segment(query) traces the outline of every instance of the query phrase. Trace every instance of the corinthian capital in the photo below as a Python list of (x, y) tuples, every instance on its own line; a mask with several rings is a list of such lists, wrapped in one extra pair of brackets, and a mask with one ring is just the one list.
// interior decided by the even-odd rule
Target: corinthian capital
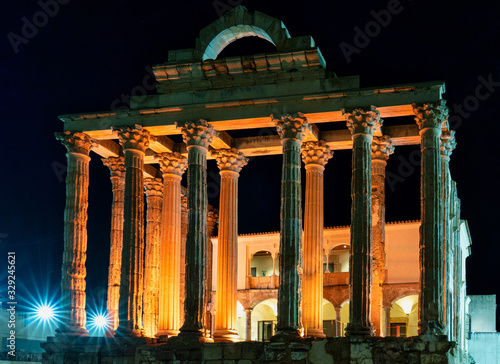
[(380, 117), (380, 112), (372, 105), (368, 108), (364, 108), (360, 107), (354, 108), (344, 108), (341, 110), (346, 119), (348, 129), (349, 129), (352, 135), (359, 134), (368, 134), (373, 136), (373, 132), (381, 127), (383, 121)]
[(187, 158), (176, 152), (170, 153), (165, 153), (157, 154), (153, 157), (159, 162), (162, 174), (174, 174), (180, 176), (183, 174), (187, 167)]
[(148, 196), (162, 196), (163, 187), (163, 183), (161, 178), (145, 178), (144, 181), (144, 186), (145, 194)]
[(140, 125), (137, 124), (132, 126), (112, 126), (112, 130), (119, 136), (120, 143), (124, 150), (133, 149), (145, 152), (148, 147), (149, 147), (149, 143), (155, 139), (151, 134)]
[(321, 140), (316, 142), (312, 141), (307, 142), (302, 145), (302, 159), (305, 165), (317, 164), (324, 167), (327, 163), (329, 159), (333, 156), (333, 152), (330, 151), (330, 147), (326, 143), (325, 141)]
[(103, 158), (101, 159), (104, 165), (108, 167), (110, 170), (111, 176), (114, 177), (114, 176), (123, 177), (125, 176), (124, 157), (111, 157), (107, 158)]
[(450, 157), (452, 153), (456, 146), (455, 134), (455, 130), (445, 130), (447, 131), (442, 131), (441, 138), (441, 155), (444, 157)]
[(92, 147), (96, 147), (98, 143), (93, 139), (84, 133), (80, 132), (74, 132), (67, 131), (63, 132), (56, 132), (55, 135), (56, 139), (61, 141), (66, 148), (69, 153), (76, 153), (88, 155)]
[(196, 121), (189, 121), (182, 123), (176, 122), (176, 127), (181, 129), (182, 135), (184, 141), (188, 147), (193, 146), (200, 146), (208, 149), (208, 147), (211, 143), (213, 137), (216, 133), (213, 128), (206, 120), (201, 119)]
[(278, 134), (280, 135), (282, 140), (291, 139), (299, 139), (301, 142), (305, 134), (305, 130), (309, 125), (306, 119), (302, 113), (296, 113), (294, 114), (277, 115), (273, 114), (272, 117), (273, 121), (276, 125)]
[(211, 155), (216, 159), (218, 167), (221, 171), (227, 170), (232, 171), (239, 173), (243, 167), (247, 164), (248, 160), (243, 153), (234, 148), (230, 149), (221, 149), (212, 151)]
[(416, 103), (412, 104), (414, 114), (416, 115), (415, 120), (418, 125), (420, 130), (428, 128), (440, 128), (447, 129), (448, 117), (448, 109), (446, 106), (446, 100), (440, 100), (437, 102), (429, 102), (421, 104)]
[(371, 155), (373, 160), (378, 160), (387, 161), (389, 157), (394, 151), (394, 147), (390, 138), (387, 134), (383, 136), (374, 136), (372, 142), (372, 151)]

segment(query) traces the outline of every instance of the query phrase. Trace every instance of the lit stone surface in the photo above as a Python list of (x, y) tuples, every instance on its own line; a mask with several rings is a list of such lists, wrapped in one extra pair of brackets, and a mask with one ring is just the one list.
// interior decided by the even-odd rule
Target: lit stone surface
[(278, 313), (276, 333), (272, 340), (284, 340), (298, 338), (300, 325), (299, 317), (301, 294), (300, 268), (301, 264), (302, 236), (301, 182), (301, 145), (308, 123), (302, 114), (273, 116), (277, 129), (282, 141), (283, 157), (281, 195), (280, 257), (279, 266), (280, 275), (278, 293)]
[(85, 290), (87, 238), (87, 219), (90, 149), (96, 145), (95, 141), (83, 133), (78, 132), (72, 133), (67, 131), (63, 133), (56, 133), (56, 139), (60, 140), (67, 150), (66, 203), (64, 217), (64, 248), (62, 268), (61, 291), (61, 310), (65, 312), (58, 332), (69, 335), (87, 335), (86, 324), (86, 314), (85, 310), (86, 296)]
[(445, 253), (445, 258), (443, 266), (443, 282), (444, 286), (443, 295), (443, 324), (448, 327), (448, 338), (453, 339), (458, 335), (457, 328), (457, 324), (453, 318), (456, 310), (453, 295), (456, 290), (454, 286), (454, 277), (457, 272), (454, 272), (455, 258), (455, 250), (453, 234), (453, 216), (451, 210), (452, 201), (451, 190), (451, 180), (449, 164), (451, 155), (456, 146), (455, 136), (455, 131), (446, 129), (442, 130), (440, 150), (441, 158), (441, 193), (443, 201), (443, 250)]
[(144, 335), (148, 337), (153, 337), (158, 330), (159, 312), (159, 293), (160, 287), (159, 283), (160, 271), (160, 243), (162, 208), (162, 198), (163, 183), (161, 178), (145, 178), (144, 183), (147, 210), (146, 213), (146, 231), (145, 254), (144, 281), (143, 312), (143, 319)]
[(108, 275), (108, 286), (107, 307), (108, 315), (112, 323), (112, 329), (115, 330), (118, 328), (118, 314), (120, 287), (122, 251), (123, 239), (124, 205), (125, 179), (125, 174), (124, 157), (111, 157), (106, 159), (102, 159), (103, 164), (107, 166), (110, 170), (113, 196), (111, 219), (110, 248), (110, 261)]
[(188, 196), (187, 200), (188, 216), (188, 227), (186, 241), (185, 301), (184, 306), (185, 318), (179, 334), (184, 340), (204, 341), (203, 318), (205, 311), (206, 273), (207, 261), (207, 204), (206, 159), (208, 147), (214, 134), (213, 129), (204, 119), (177, 125), (181, 131), (188, 150)]
[(371, 322), (375, 330), (375, 336), (381, 336), (385, 335), (382, 318), (383, 312), (383, 286), (385, 278), (385, 270), (386, 268), (385, 259), (385, 169), (389, 155), (393, 153), (394, 149), (389, 136), (374, 136), (372, 143), (372, 162), (371, 166), (372, 182), (372, 218), (373, 234), (372, 257), (373, 264), (372, 269), (371, 306)]
[(185, 171), (187, 167), (187, 159), (178, 153), (163, 153), (154, 157), (159, 161), (161, 171), (163, 175), (163, 205), (161, 221), (161, 232), (162, 230), (160, 253), (160, 272), (159, 327), (156, 336), (171, 336), (177, 334), (180, 327), (180, 275), (182, 263), (180, 258), (181, 254), (181, 183), (182, 175)]
[(218, 236), (219, 240), (217, 262), (216, 313), (214, 339), (216, 342), (237, 341), (239, 337), (236, 331), (237, 307), (236, 295), (237, 291), (238, 226), (238, 179), (241, 169), (247, 164), (247, 160), (242, 153), (234, 149), (221, 149), (211, 152), (217, 162), (221, 174), (219, 216), (220, 222)]
[(143, 181), (144, 155), (151, 139), (150, 133), (139, 125), (114, 127), (113, 129), (118, 135), (124, 151), (125, 165), (125, 188), (124, 211), (123, 242), (119, 306), (119, 326), (116, 334), (131, 336), (143, 336), (143, 330), (142, 320), (143, 306), (144, 238), (144, 185)]
[(420, 283), (421, 287), (419, 313), (420, 320), (419, 325), (419, 334), (429, 334), (442, 335), (446, 333), (443, 323), (443, 277), (443, 206), (441, 183), (441, 161), (440, 150), (442, 127), (447, 122), (448, 110), (445, 105), (445, 100), (438, 103), (413, 104), (415, 119), (419, 127), (421, 138), (422, 159), (421, 164), (421, 222), (420, 247), (421, 255), (420, 262), (421, 274)]
[(332, 156), (330, 149), (323, 141), (315, 142), (311, 141), (302, 144), (302, 159), (305, 165), (306, 173), (306, 182), (304, 224), (303, 261), (302, 306), (302, 319), (306, 336), (325, 338), (323, 331), (323, 246), (324, 212), (324, 167)]
[(373, 131), (381, 127), (382, 121), (380, 115), (373, 105), (369, 108), (343, 109), (348, 127), (352, 134), (353, 144), (351, 192), (352, 200), (351, 208), (350, 265), (350, 321), (346, 329), (346, 336), (368, 336), (373, 334), (373, 328), (370, 322), (370, 299), (372, 267), (372, 216), (371, 199), (372, 195), (371, 166), (371, 156)]

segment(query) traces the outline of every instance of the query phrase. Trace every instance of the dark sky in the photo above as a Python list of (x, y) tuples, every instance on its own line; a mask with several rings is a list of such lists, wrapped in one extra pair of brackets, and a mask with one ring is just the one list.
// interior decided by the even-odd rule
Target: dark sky
[[(327, 67), (339, 76), (361, 75), (361, 87), (378, 86), (441, 80), (447, 83), (445, 97), (450, 108), (451, 127), (455, 129), (458, 146), (451, 158), (451, 176), (457, 183), (462, 205), (461, 218), (468, 220), (473, 244), (468, 264), (468, 294), (500, 294), (499, 268), (500, 242), (498, 235), (499, 205), (498, 182), (499, 172), (497, 139), (500, 134), (498, 118), (500, 67), (500, 5), (493, 1), (401, 1), (389, 21), (347, 60), (339, 45), (343, 42), (353, 45), (357, 27), (363, 29), (396, 1), (305, 1), (298, 4), (287, 1), (251, 1), (223, 0), (198, 2), (188, 1), (70, 1), (48, 8), (49, 16), (41, 15), (43, 1), (39, 3), (32, 1), (3, 2), (0, 12), (1, 43), (0, 64), (1, 169), (0, 188), (0, 301), (6, 299), (6, 251), (16, 251), (17, 294), (19, 299), (29, 300), (32, 294), (51, 295), (59, 289), (63, 244), (64, 181), (65, 149), (53, 136), (64, 127), (56, 116), (60, 114), (109, 110), (113, 104), (123, 106), (122, 95), (129, 95), (148, 73), (148, 67), (166, 61), (169, 50), (194, 47), (199, 30), (216, 20), (222, 11), (240, 3), (252, 11), (257, 10), (282, 20), (292, 36), (312, 35), (326, 59)], [(240, 232), (277, 231), (279, 227), (280, 156), (256, 158), (242, 170), (240, 181)], [(103, 301), (107, 282), (111, 193), (108, 171), (97, 155), (91, 153), (88, 235), (88, 295), (90, 303)], [(389, 160), (388, 171), (405, 178), (387, 191), (387, 221), (419, 219), (419, 167), (401, 169), (418, 147), (400, 147)], [(326, 167), (325, 177), (325, 226), (346, 225), (350, 223), (350, 151), (338, 151)], [(254, 53), (268, 50), (261, 42), (243, 42), (227, 48), (225, 55), (233, 55), (246, 47)], [(214, 162), (209, 162), (210, 203), (217, 205), (217, 170)], [(489, 91), (483, 87), (481, 101), (475, 97), (476, 87), (490, 79)], [(27, 20), (39, 24), (35, 29), (22, 29)], [(468, 106), (469, 112), (459, 112), (460, 105)]]

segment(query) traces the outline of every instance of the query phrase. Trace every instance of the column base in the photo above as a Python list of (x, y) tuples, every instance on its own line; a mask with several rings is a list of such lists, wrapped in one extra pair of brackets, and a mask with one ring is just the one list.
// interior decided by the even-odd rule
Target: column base
[(326, 337), (322, 329), (313, 328), (309, 328), (306, 330), (305, 337), (324, 338)]
[(289, 328), (277, 328), (276, 334), (270, 338), (270, 342), (295, 342), (303, 340), (303, 338), (300, 334), (299, 329), (295, 329), (291, 327)]
[(216, 330), (213, 335), (213, 338), (214, 342), (239, 342), (240, 337), (238, 335), (236, 330)]
[(430, 336), (428, 335), (437, 336), (445, 336), (447, 335), (446, 330), (443, 324), (437, 321), (431, 320), (433, 321), (427, 321), (425, 327), (422, 327), (422, 323), (419, 323), (421, 327), (418, 331), (419, 332), (419, 336)]
[(142, 330), (140, 330), (134, 329), (136, 330), (131, 329), (118, 327), (118, 328), (115, 332), (114, 338), (115, 337), (126, 337), (137, 338), (142, 337), (144, 336)]
[(349, 323), (346, 328), (345, 333), (346, 337), (368, 337), (373, 336), (374, 332), (374, 328), (370, 326), (368, 327), (364, 326), (360, 324), (353, 324)]
[(159, 342), (165, 342), (172, 337), (173, 337), (178, 335), (180, 331), (178, 330), (159, 330), (155, 335)]
[(204, 332), (201, 330), (195, 330), (189, 331), (185, 330), (181, 330), (177, 336), (173, 336), (167, 340), (168, 342), (175, 343), (179, 342), (184, 343), (213, 343), (214, 341), (211, 337), (206, 337)]

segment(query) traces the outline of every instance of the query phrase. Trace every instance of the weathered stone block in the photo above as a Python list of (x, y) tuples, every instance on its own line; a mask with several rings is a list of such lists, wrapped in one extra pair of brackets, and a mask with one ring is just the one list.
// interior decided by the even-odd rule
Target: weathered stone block
[(224, 345), (223, 352), (223, 356), (224, 360), (231, 359), (238, 359), (242, 358), (242, 346), (238, 344), (227, 344), (229, 345)]
[(205, 360), (213, 360), (222, 359), (222, 348), (220, 345), (214, 344), (206, 344), (204, 348), (203, 356)]

